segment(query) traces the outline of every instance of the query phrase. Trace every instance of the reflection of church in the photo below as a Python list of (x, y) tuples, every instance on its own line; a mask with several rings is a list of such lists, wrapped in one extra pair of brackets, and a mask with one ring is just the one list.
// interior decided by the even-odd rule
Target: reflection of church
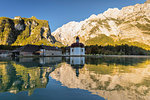
[(79, 74), (79, 69), (83, 68), (85, 63), (85, 57), (70, 57), (70, 63), (73, 68), (76, 69), (76, 75), (78, 78)]

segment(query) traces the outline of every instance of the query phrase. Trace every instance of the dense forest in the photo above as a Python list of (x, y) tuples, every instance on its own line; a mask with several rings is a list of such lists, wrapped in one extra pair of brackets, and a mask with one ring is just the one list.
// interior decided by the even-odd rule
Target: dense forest
[(22, 46), (17, 46), (5, 45), (0, 45), (0, 50), (16, 50), (14, 49), (18, 48)]
[(111, 55), (150, 55), (150, 51), (145, 50), (139, 47), (126, 45), (120, 45), (113, 47), (115, 46), (109, 46), (111, 45), (106, 46), (102, 46), (94, 45), (92, 46), (88, 46), (84, 47), (86, 48), (86, 54), (96, 54)]

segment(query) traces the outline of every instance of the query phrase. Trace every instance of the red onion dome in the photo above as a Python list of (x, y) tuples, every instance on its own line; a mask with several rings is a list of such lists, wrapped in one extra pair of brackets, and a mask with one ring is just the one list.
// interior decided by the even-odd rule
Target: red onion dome
[(84, 47), (84, 44), (80, 43), (74, 43), (70, 46), (73, 47)]
[(78, 39), (79, 41), (79, 37), (77, 35), (76, 40)]

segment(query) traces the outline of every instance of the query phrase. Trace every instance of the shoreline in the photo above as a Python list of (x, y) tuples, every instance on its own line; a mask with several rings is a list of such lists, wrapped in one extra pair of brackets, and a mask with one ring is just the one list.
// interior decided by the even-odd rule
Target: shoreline
[[(131, 58), (150, 58), (150, 55), (102, 55), (102, 57), (118, 57)], [(99, 56), (98, 55), (98, 57), (99, 57)]]
[(66, 57), (70, 57), (68, 58), (73, 57), (82, 57), (89, 58), (87, 57), (92, 58), (103, 58), (107, 59), (108, 58), (131, 58), (136, 59), (137, 58), (150, 59), (150, 55), (91, 55), (77, 56), (70, 56), (62, 55), (56, 56), (52, 55), (54, 56), (43, 56), (45, 57), (41, 56), (22, 56), (18, 57), (20, 56), (16, 57), (0, 57), (0, 60), (9, 60), (21, 58), (39, 58), (52, 57), (63, 57), (61, 58)]
[[(24, 58), (37, 57), (35, 58), (42, 57), (94, 57), (98, 58), (105, 57), (118, 57), (131, 58), (150, 58), (150, 55), (72, 55), (74, 56), (66, 55), (54, 55), (50, 56), (19, 56), (14, 58), (23, 58), (26, 57)], [(12, 58), (14, 57), (5, 57), (8, 58)], [(0, 57), (1, 58), (6, 58), (4, 57)]]

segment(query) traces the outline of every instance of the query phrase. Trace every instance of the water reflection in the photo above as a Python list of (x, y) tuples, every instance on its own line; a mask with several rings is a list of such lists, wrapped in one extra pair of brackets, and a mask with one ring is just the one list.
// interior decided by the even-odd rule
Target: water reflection
[(55, 66), (60, 63), (62, 62), (62, 57), (41, 57), (39, 58), (20, 58), (12, 59), (18, 64), (20, 64), (26, 67), (46, 67), (51, 66), (49, 67)]
[(68, 87), (69, 88), (77, 88), (87, 90), (102, 97), (103, 97), (108, 100), (149, 100), (150, 98), (150, 59), (146, 58), (118, 58), (120, 57), (112, 58), (108, 57), (108, 58), (101, 57), (101, 58), (70, 57), (66, 58), (58, 57), (44, 57), (46, 58), (40, 57), (42, 58), (21, 58), (10, 60), (0, 60), (0, 91), (1, 93), (8, 92), (16, 94), (17, 93), (23, 91), (28, 91), (28, 96), (32, 95), (35, 89), (38, 88), (46, 88), (47, 85), (49, 81), (49, 76), (50, 76), (54, 79), (61, 82), (62, 84), (63, 85)]
[(54, 70), (56, 65), (61, 62), (61, 58), (37, 58), (21, 58), (19, 59), (14, 59), (17, 61), (0, 61), (0, 92), (8, 92), (16, 94), (17, 93), (23, 91), (28, 91), (28, 95), (31, 95), (33, 93), (34, 89), (39, 88), (46, 88), (47, 83), (48, 85), (49, 78), (49, 74)]
[[(84, 67), (78, 68), (78, 76), (76, 75), (77, 73), (74, 69), (75, 64), (72, 65), (72, 61), (70, 61), (70, 64), (66, 63), (62, 63), (61, 66), (51, 73), (51, 77), (59, 81), (64, 85), (70, 88), (78, 88), (88, 90), (108, 100), (149, 100), (150, 98), (150, 60), (145, 58), (104, 58), (102, 61), (102, 58), (98, 59), (94, 58), (94, 59), (89, 58), (85, 60), (89, 62), (84, 65)], [(95, 62), (97, 63), (95, 65), (94, 61)], [(76, 64), (77, 66), (80, 64)]]
[(76, 75), (78, 78), (79, 74), (79, 69), (82, 69), (84, 67), (85, 61), (85, 57), (70, 57), (70, 63), (71, 67), (73, 67), (76, 71)]

